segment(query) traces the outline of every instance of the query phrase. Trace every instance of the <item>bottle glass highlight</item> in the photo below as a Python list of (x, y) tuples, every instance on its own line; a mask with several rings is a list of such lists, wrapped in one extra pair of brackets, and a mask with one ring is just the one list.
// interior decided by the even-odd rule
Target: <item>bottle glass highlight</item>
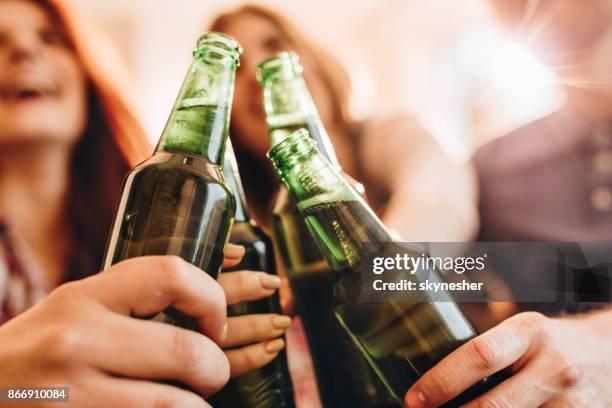
[[(230, 380), (223, 389), (209, 398), (208, 402), (215, 407), (224, 408), (294, 408), (292, 384), (287, 364), (286, 351), (282, 350), (272, 362), (261, 368)], [(241, 263), (227, 270), (227, 272), (242, 270), (264, 271), (270, 274), (276, 274), (272, 244), (270, 240), (259, 227), (255, 225), (249, 216), (236, 162), (231, 145), (228, 139), (224, 170), (225, 178), (236, 199), (236, 209), (235, 222), (231, 231), (230, 242), (244, 246), (246, 251)], [(240, 303), (228, 307), (228, 316), (238, 316), (250, 314), (282, 314), (278, 291), (271, 296), (260, 300)]]
[[(318, 150), (305, 131), (300, 130), (272, 149), (269, 155), (277, 171), (298, 203), (298, 208), (319, 248), (334, 272), (334, 307), (337, 318), (352, 337), (397, 401), (402, 401), (404, 394), (419, 377), (457, 347), (474, 337), (476, 333), (455, 302), (391, 302), (378, 303), (361, 301), (360, 268), (362, 244), (368, 243), (374, 254), (382, 251), (382, 244), (393, 241), (384, 226), (362, 199), (348, 184), (341, 175)], [(504, 378), (505, 373), (501, 372), (474, 387), (446, 405), (450, 407), (455, 407), (472, 399)], [(439, 278), (437, 271), (431, 270), (429, 275)], [(415, 248), (414, 256), (419, 256), (423, 252)]]
[[(199, 39), (187, 75), (153, 156), (138, 166), (127, 175), (118, 205), (103, 264), (103, 269), (122, 260), (142, 255), (176, 255), (197, 266), (216, 278), (221, 268), (224, 247), (228, 240), (235, 210), (234, 198), (223, 177), (222, 168), (236, 69), (238, 65), (240, 50), (238, 43), (230, 37), (217, 33), (207, 33)], [(155, 318), (168, 323), (195, 330), (195, 321), (169, 308)]]
[[(285, 272), (289, 278), (298, 313), (301, 318), (311, 353), (321, 399), (324, 407), (350, 406), (355, 407), (376, 407), (397, 406), (367, 363), (353, 342), (335, 318), (333, 311), (333, 275), (309, 233), (294, 199), (285, 187), (281, 184), (272, 205), (271, 227), (275, 247), (278, 252)], [(340, 167), (328, 136), (323, 126), (301, 73), (303, 69), (298, 62), (298, 56), (292, 52), (283, 52), (257, 65), (257, 78), (263, 88), (263, 101), (271, 146), (276, 146), (297, 129), (307, 129), (326, 157), (336, 168)], [(363, 192), (363, 186), (344, 174), (354, 190)]]

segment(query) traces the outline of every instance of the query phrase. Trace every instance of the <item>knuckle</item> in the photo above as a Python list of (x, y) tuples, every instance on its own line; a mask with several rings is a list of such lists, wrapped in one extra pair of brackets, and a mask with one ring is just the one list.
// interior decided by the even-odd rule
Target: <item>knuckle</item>
[(489, 341), (482, 337), (478, 337), (470, 342), (469, 354), (475, 367), (480, 370), (490, 370), (495, 368), (498, 358), (494, 348)]
[(210, 377), (209, 385), (211, 389), (215, 391), (221, 389), (229, 380), (231, 375), (230, 364), (227, 358), (219, 359), (219, 363), (216, 365), (216, 369), (213, 376)]
[(186, 406), (193, 406), (202, 404), (200, 398), (195, 395), (191, 395), (191, 393), (186, 393), (179, 395), (175, 393), (159, 393), (154, 399), (152, 404), (152, 408), (182, 408)]
[(446, 376), (442, 375), (435, 375), (430, 377), (427, 383), (426, 390), (424, 390), (425, 394), (435, 396), (438, 398), (443, 397), (450, 397), (454, 395), (455, 391), (452, 386), (453, 382), (449, 380)]
[[(213, 307), (217, 307), (220, 310), (225, 310), (227, 305), (226, 295), (224, 290), (219, 284), (215, 282), (211, 287), (212, 290), (207, 295)], [(213, 282), (215, 281), (210, 281)]]
[(51, 301), (59, 302), (63, 303), (64, 302), (70, 301), (75, 298), (75, 296), (79, 290), (80, 285), (78, 281), (74, 281), (72, 282), (64, 283), (56, 288), (49, 294), (48, 299)]
[(185, 330), (176, 330), (173, 341), (173, 356), (180, 368), (187, 371), (196, 371), (201, 367), (204, 360), (205, 359), (206, 349), (204, 342), (200, 335), (194, 332), (193, 333)]
[(568, 389), (573, 387), (578, 384), (582, 376), (580, 367), (564, 353), (560, 351), (554, 351), (551, 356), (551, 372), (557, 383), (563, 389)]
[(244, 358), (245, 362), (245, 366), (249, 368), (249, 369), (257, 367), (261, 364), (262, 358), (263, 353), (262, 353), (260, 348), (249, 348), (246, 352)]
[(165, 394), (162, 394), (158, 395), (154, 402), (152, 406), (154, 408), (180, 408), (180, 403), (173, 397), (169, 395)]
[(548, 318), (544, 315), (538, 312), (526, 312), (518, 315), (516, 317), (519, 326), (523, 329), (533, 331), (541, 330), (540, 329), (547, 324)]
[(172, 255), (160, 257), (160, 269), (161, 279), (171, 290), (179, 287), (183, 284), (186, 277), (185, 265), (186, 263), (183, 259), (177, 256)]
[(252, 317), (251, 326), (252, 330), (255, 335), (262, 335), (268, 333), (274, 332), (275, 330), (273, 323), (273, 316), (261, 315), (253, 315)]
[(497, 395), (492, 395), (490, 396), (484, 397), (480, 400), (478, 404), (478, 408), (515, 408), (514, 404), (509, 401), (505, 398), (501, 396)]
[(45, 353), (53, 362), (65, 364), (72, 361), (76, 356), (81, 355), (86, 352), (85, 347), (86, 337), (80, 331), (60, 325), (49, 330), (43, 338), (42, 341), (42, 347), (44, 347)]
[(229, 381), (231, 374), (230, 361), (224, 352), (216, 347), (211, 347), (205, 365), (197, 378), (200, 385), (198, 388), (206, 393), (211, 393), (219, 390)]
[(237, 272), (237, 287), (240, 293), (244, 298), (250, 292), (253, 285), (253, 278), (252, 274), (246, 271)]

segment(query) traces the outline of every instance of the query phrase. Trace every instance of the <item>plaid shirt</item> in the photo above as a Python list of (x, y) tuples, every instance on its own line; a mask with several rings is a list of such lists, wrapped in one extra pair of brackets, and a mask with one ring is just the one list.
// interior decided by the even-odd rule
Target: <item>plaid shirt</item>
[(15, 238), (15, 234), (9, 229), (8, 225), (0, 220), (0, 325), (21, 313), (45, 297), (48, 291), (44, 284), (44, 280), (39, 270), (26, 263), (28, 258), (26, 248)]

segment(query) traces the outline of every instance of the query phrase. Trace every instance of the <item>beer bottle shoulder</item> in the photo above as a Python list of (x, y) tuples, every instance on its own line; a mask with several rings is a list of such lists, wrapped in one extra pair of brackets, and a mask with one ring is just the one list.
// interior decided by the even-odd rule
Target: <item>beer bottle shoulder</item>
[(125, 186), (138, 185), (139, 190), (159, 193), (163, 191), (167, 194), (185, 196), (199, 192), (205, 193), (210, 201), (209, 205), (220, 205), (225, 207), (233, 213), (235, 209), (235, 199), (232, 192), (226, 184), (220, 168), (200, 156), (182, 153), (158, 152), (128, 173), (125, 182)]
[(247, 251), (241, 263), (234, 269), (238, 270), (242, 269), (259, 270), (271, 273), (275, 272), (272, 243), (270, 239), (257, 227), (248, 222), (235, 223), (232, 229), (229, 242), (244, 246)]

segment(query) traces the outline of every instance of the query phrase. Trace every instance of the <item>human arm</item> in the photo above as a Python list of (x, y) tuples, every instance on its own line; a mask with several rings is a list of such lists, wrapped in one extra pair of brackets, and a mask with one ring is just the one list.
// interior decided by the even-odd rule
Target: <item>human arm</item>
[(359, 156), (366, 179), (387, 191), (389, 197), (381, 218), (386, 225), (397, 232), (405, 240), (422, 242), (435, 241), (461, 242), (473, 239), (478, 227), (477, 202), (477, 189), (474, 171), (469, 163), (450, 158), (432, 135), (428, 132), (415, 120), (406, 116), (400, 116), (390, 119), (373, 122), (365, 127), (360, 145)]

